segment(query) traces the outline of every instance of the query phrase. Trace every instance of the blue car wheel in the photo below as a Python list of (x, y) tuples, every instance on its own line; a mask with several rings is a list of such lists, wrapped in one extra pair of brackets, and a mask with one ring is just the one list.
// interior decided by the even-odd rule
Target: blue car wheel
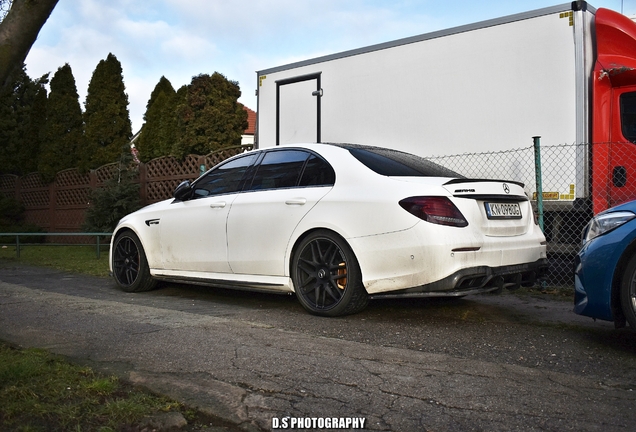
[(630, 259), (622, 277), (621, 286), (621, 306), (626, 319), (632, 329), (636, 330), (636, 255)]

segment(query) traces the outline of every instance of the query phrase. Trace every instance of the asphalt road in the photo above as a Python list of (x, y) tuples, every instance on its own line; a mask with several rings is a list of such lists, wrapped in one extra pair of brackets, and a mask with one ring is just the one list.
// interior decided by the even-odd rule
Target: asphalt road
[(536, 431), (632, 431), (636, 422), (636, 333), (573, 314), (571, 303), (548, 295), (533, 296), (512, 294), (472, 296), (457, 300), (376, 300), (361, 314), (336, 319), (320, 318), (306, 314), (294, 297), (261, 294), (170, 284), (149, 293), (129, 294), (119, 291), (111, 280), (67, 274), (51, 270), (4, 263), (0, 267), (0, 339), (27, 347), (42, 347), (188, 403), (249, 430), (271, 430), (272, 423), (283, 418), (363, 418), (365, 430), (400, 431)]

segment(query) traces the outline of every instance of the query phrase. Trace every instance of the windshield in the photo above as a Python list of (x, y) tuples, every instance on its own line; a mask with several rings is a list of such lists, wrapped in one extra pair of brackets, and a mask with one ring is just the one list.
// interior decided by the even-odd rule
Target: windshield
[(636, 143), (636, 92), (628, 92), (630, 93), (625, 93), (620, 96), (621, 123), (623, 136), (632, 143)]

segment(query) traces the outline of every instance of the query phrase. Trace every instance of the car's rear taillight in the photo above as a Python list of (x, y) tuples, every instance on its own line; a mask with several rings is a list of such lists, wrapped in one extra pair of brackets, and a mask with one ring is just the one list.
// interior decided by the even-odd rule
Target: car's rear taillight
[(468, 223), (460, 211), (447, 197), (439, 196), (421, 196), (419, 197), (411, 197), (404, 199), (399, 202), (400, 206), (412, 214), (421, 219), (428, 222), (443, 225), (458, 227), (466, 227)]

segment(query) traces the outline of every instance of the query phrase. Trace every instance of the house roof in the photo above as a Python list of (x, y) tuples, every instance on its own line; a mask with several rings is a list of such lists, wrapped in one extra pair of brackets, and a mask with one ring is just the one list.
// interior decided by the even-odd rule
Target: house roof
[(256, 122), (256, 112), (245, 106), (243, 106), (244, 110), (247, 112), (248, 116), (248, 126), (245, 130), (244, 133), (246, 135), (253, 135), (255, 134)]

